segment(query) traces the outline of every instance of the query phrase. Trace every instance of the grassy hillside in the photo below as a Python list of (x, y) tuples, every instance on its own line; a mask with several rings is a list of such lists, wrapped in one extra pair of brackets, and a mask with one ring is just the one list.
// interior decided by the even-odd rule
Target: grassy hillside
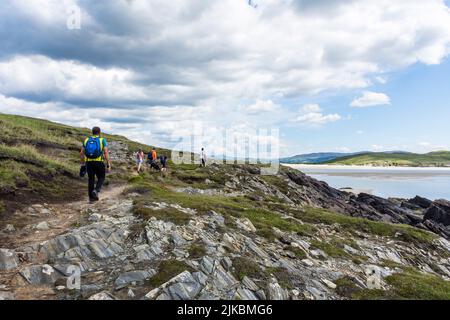
[[(16, 209), (27, 204), (41, 202), (61, 201), (80, 198), (85, 193), (86, 185), (86, 180), (78, 177), (79, 167), (79, 152), (82, 141), (91, 133), (89, 129), (76, 128), (43, 120), (12, 115), (0, 114), (0, 213), (5, 212), (11, 213)], [(121, 136), (105, 135), (109, 142), (123, 143), (129, 150), (128, 156), (139, 148), (149, 149), (150, 147), (129, 140)], [(108, 176), (108, 182), (125, 179), (127, 170), (131, 170), (133, 163), (132, 159), (128, 164), (115, 165), (113, 173)], [(168, 153), (168, 150), (158, 149), (159, 152)]]
[(398, 166), (429, 167), (434, 166), (439, 167), (450, 166), (450, 151), (440, 151), (438, 152), (433, 152), (425, 154), (403, 153), (369, 153), (344, 157), (324, 162), (322, 163), (326, 164), (359, 165), (389, 166)]

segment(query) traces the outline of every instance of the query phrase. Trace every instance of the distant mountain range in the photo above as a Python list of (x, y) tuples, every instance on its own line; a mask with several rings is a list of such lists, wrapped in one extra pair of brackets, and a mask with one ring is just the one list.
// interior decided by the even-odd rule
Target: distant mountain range
[(347, 153), (317, 153), (298, 155), (291, 157), (280, 159), (280, 163), (297, 164), (330, 164), (353, 165), (393, 166), (403, 166), (428, 167), (432, 166), (445, 167), (450, 166), (450, 151), (431, 152), (426, 154), (419, 154), (401, 151), (390, 151), (386, 152), (369, 152)]
[(326, 152), (322, 152), (320, 153), (314, 153), (297, 155), (290, 157), (280, 159), (280, 163), (297, 164), (318, 164), (335, 159), (354, 155), (359, 153), (346, 153)]

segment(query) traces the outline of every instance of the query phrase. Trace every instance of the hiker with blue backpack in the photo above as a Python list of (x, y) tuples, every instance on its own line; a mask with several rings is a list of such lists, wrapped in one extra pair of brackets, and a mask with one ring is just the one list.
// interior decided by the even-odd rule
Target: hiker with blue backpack
[[(102, 186), (105, 180), (106, 172), (104, 161), (106, 158), (108, 173), (111, 169), (111, 163), (109, 155), (108, 146), (106, 139), (101, 137), (101, 131), (99, 127), (94, 127), (92, 130), (92, 136), (85, 139), (80, 153), (81, 163), (80, 176), (84, 176), (87, 172), (89, 181), (88, 188), (89, 199), (91, 203), (99, 200), (98, 194), (100, 193)], [(95, 183), (96, 177), (97, 179), (97, 183)]]

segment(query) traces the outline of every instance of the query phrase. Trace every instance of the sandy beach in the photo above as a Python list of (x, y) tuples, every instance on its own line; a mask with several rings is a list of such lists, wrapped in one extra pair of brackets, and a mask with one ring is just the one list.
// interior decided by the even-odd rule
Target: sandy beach
[(347, 170), (382, 171), (384, 172), (389, 171), (404, 171), (425, 172), (436, 171), (442, 173), (448, 172), (450, 175), (450, 167), (405, 167), (397, 166), (399, 167), (391, 166), (368, 166), (346, 165), (342, 165), (312, 164), (282, 164), (282, 165), (290, 167), (301, 170), (302, 169), (315, 170), (313, 169), (322, 170)]

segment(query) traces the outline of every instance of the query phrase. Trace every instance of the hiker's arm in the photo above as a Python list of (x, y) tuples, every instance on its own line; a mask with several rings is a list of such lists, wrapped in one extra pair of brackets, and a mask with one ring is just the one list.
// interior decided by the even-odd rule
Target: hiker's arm
[(81, 148), (80, 155), (81, 165), (85, 165), (85, 153), (84, 148)]
[(105, 160), (106, 158), (108, 168), (111, 168), (111, 163), (109, 155), (109, 149), (106, 147), (105, 146), (104, 152)]

